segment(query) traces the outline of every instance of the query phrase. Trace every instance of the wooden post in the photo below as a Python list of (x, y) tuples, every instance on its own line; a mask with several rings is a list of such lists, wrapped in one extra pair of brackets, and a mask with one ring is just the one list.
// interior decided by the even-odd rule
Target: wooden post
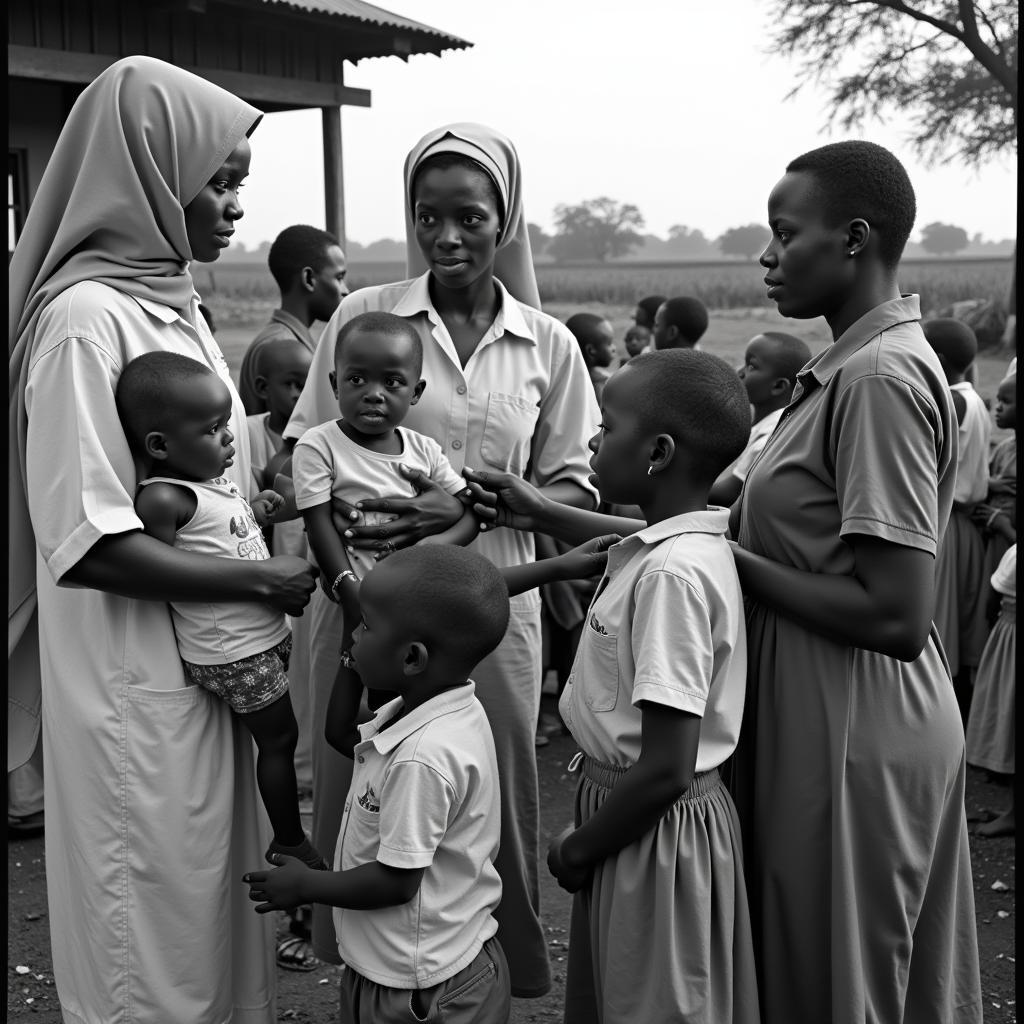
[(322, 107), (325, 204), (325, 229), (336, 235), (343, 249), (346, 244), (345, 223), (344, 186), (342, 155), (341, 106)]

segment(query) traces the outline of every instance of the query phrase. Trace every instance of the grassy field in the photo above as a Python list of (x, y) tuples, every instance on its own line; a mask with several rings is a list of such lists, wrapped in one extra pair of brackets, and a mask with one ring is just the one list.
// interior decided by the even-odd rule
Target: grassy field
[[(764, 293), (764, 270), (754, 261), (702, 263), (537, 265), (538, 282), (545, 309), (560, 308), (564, 302), (580, 306), (595, 303), (629, 307), (640, 297), (650, 294), (695, 294), (712, 310), (774, 310)], [(921, 295), (922, 311), (928, 316), (955, 302), (967, 299), (995, 299), (1001, 306), (1008, 295), (1013, 264), (1011, 259), (907, 261), (900, 270), (901, 289)], [(224, 325), (245, 325), (262, 320), (276, 302), (277, 290), (266, 266), (255, 263), (221, 263), (193, 268), (198, 289)], [(348, 280), (352, 289), (403, 279), (405, 266), (397, 263), (353, 264)]]

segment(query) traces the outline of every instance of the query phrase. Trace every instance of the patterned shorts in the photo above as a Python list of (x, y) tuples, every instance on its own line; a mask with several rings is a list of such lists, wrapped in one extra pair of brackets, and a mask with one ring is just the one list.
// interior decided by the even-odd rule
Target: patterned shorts
[(274, 647), (264, 652), (227, 664), (205, 665), (183, 662), (185, 673), (191, 682), (220, 697), (237, 713), (243, 714), (260, 710), (270, 705), (287, 692), (288, 682), (286, 674), (292, 648), (292, 639), (290, 634)]

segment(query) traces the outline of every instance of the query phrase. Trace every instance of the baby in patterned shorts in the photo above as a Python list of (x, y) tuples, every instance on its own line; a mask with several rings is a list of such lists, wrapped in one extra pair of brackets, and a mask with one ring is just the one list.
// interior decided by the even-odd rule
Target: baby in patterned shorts
[[(147, 475), (139, 485), (134, 506), (146, 533), (177, 548), (215, 557), (262, 560), (270, 557), (260, 528), (284, 500), (272, 491), (259, 492), (251, 506), (234, 482), (223, 475), (234, 459), (233, 436), (228, 427), (233, 399), (224, 382), (204, 364), (177, 353), (156, 352), (144, 354), (126, 364), (116, 387), (116, 402), (121, 422), (134, 453), (144, 461)], [(284, 613), (266, 603), (194, 601), (170, 603), (176, 636), (187, 679), (223, 699), (248, 727), (257, 745), (257, 783), (275, 834), (266, 855), (278, 853), (296, 857), (313, 868), (329, 867), (304, 833), (300, 819), (294, 758), (299, 731), (289, 695), (286, 672), (291, 651), (291, 636)]]

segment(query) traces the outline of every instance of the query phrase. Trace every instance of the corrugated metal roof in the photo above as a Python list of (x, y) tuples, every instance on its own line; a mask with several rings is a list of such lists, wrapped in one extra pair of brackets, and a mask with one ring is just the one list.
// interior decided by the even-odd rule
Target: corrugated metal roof
[(443, 49), (466, 48), (472, 46), (470, 42), (422, 23), (398, 15), (361, 0), (263, 0), (263, 2), (282, 7), (291, 7), (304, 12), (317, 13), (340, 16), (385, 27), (402, 29), (435, 37), (443, 41)]

